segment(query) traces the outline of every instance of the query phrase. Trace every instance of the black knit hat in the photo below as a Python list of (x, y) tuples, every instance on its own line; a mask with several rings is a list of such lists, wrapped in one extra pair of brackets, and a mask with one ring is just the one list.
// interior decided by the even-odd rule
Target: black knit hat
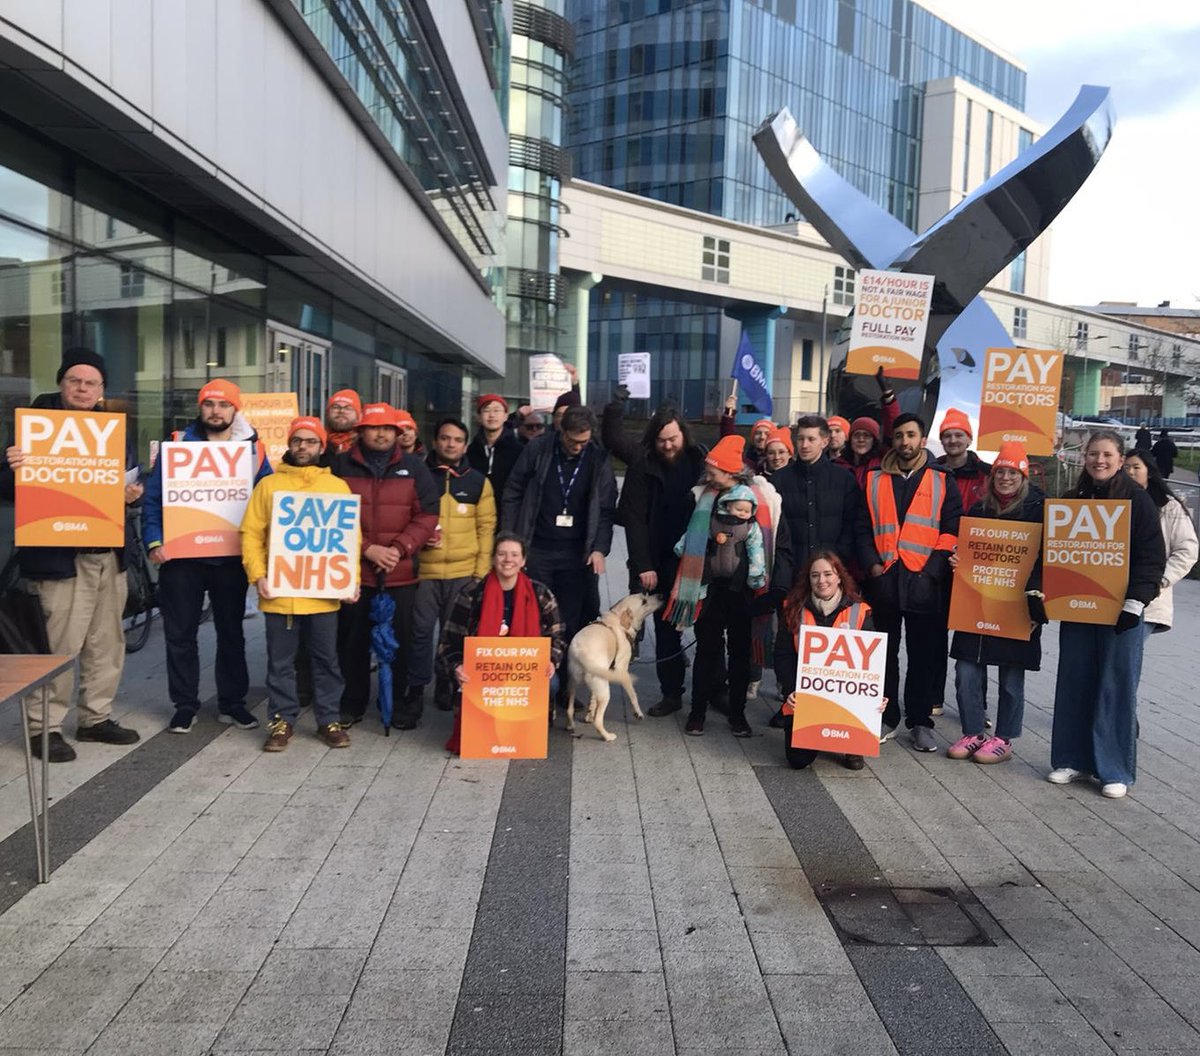
[(56, 376), (56, 382), (61, 383), (64, 376), (71, 367), (79, 365), (87, 365), (99, 371), (105, 384), (107, 383), (107, 374), (105, 361), (98, 353), (83, 347), (70, 347), (64, 351), (62, 361)]

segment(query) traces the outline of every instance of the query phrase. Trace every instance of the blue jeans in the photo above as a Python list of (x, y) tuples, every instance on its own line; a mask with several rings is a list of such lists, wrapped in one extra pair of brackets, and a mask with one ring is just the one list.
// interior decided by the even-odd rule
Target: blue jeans
[[(987, 665), (959, 658), (956, 662), (955, 676), (956, 693), (963, 735), (984, 734), (986, 707)], [(1022, 731), (1024, 704), (1024, 668), (1008, 665), (997, 665), (999, 676), (999, 700), (995, 735), (1007, 740), (1019, 737)]]
[(1069, 768), (1096, 775), (1102, 782), (1132, 784), (1136, 777), (1136, 699), (1142, 664), (1144, 637), (1142, 624), (1116, 636), (1113, 627), (1063, 622), (1060, 627), (1060, 651), (1052, 731), (1051, 764), (1054, 769)]

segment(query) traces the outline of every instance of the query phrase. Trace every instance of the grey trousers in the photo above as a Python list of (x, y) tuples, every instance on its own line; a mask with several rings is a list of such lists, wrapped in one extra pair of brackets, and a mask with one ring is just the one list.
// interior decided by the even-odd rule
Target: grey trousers
[(296, 657), (301, 647), (311, 663), (313, 686), (313, 712), (318, 727), (339, 722), (340, 702), (344, 685), (338, 662), (337, 649), (338, 611), (309, 615), (288, 615), (264, 612), (268, 660), (266, 684), (268, 689), (270, 714), (295, 725), (300, 709), (297, 692)]
[(471, 581), (469, 576), (452, 579), (423, 579), (418, 582), (414, 605), (412, 641), (410, 656), (408, 685), (410, 689), (426, 686), (433, 681), (436, 637), (434, 631), (439, 620), (444, 624), (456, 597), (463, 587)]

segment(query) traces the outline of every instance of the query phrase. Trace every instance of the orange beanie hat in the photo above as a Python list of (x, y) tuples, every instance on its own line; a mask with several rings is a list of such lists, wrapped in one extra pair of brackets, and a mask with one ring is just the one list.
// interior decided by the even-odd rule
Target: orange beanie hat
[(783, 427), (779, 427), (771, 432), (768, 436), (764, 447), (769, 446), (771, 443), (776, 442), (783, 444), (786, 448), (790, 456), (794, 456), (794, 447), (791, 435), (789, 430)]
[(753, 423), (750, 430), (751, 437), (755, 431), (764, 426), (773, 431), (776, 427), (776, 423), (772, 420), (768, 418), (761, 418)]
[(1008, 441), (1001, 444), (998, 454), (992, 464), (993, 470), (997, 468), (1008, 468), (1018, 470), (1024, 477), (1028, 478), (1029, 472), (1029, 461), (1024, 447), (1019, 441)]
[(948, 430), (961, 430), (973, 439), (973, 432), (969, 418), (964, 412), (956, 408), (949, 408), (940, 426), (939, 435)]
[(400, 409), (395, 410), (395, 419), (397, 427), (409, 427), (417, 431), (417, 423), (408, 410)]
[(198, 404), (202, 404), (206, 399), (223, 400), (234, 406), (235, 410), (241, 411), (242, 395), (239, 386), (227, 379), (218, 378), (210, 381), (201, 388), (198, 395)]
[(295, 433), (300, 430), (308, 430), (316, 434), (323, 448), (327, 441), (327, 433), (321, 421), (315, 417), (303, 416), (292, 420), (288, 429), (288, 440), (290, 441)]
[(745, 468), (743, 457), (745, 446), (745, 438), (736, 435), (722, 437), (711, 450), (706, 458), (706, 463), (721, 471), (732, 474), (737, 473)]
[(831, 428), (835, 426), (840, 427), (844, 435), (848, 438), (851, 431), (851, 424), (847, 419), (841, 416), (834, 415), (827, 418), (827, 423)]
[(357, 416), (361, 416), (363, 407), (359, 394), (354, 389), (344, 389), (333, 393), (327, 402), (327, 410), (330, 405), (343, 402), (351, 404), (353, 407)]

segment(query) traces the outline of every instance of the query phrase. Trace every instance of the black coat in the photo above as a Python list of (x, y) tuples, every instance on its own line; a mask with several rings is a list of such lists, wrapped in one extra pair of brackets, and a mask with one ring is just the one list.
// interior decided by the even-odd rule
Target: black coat
[[(467, 448), (466, 457), (470, 466), (484, 475), (491, 482), (499, 513), (499, 506), (509, 475), (524, 450), (524, 446), (520, 440), (506, 428), (493, 446), (490, 459), (481, 430), (477, 433)], [(508, 528), (508, 524), (502, 524), (498, 527)]]
[[(75, 558), (79, 548), (65, 547), (23, 547), (18, 550), (17, 559), (22, 577), (31, 580), (57, 580), (74, 578), (76, 574)], [(0, 453), (0, 497), (12, 500), (15, 494), (15, 474)], [(56, 392), (38, 395), (30, 404), (31, 408), (63, 410), (61, 394)], [(131, 532), (127, 506), (126, 543), (124, 547), (114, 548), (120, 570), (125, 571), (127, 547), (140, 545)], [(137, 468), (136, 438), (132, 430), (126, 429), (126, 471)], [(5, 446), (5, 450), (16, 442), (14, 437)]]
[[(654, 571), (660, 575), (660, 590), (668, 590), (678, 562), (673, 553), (673, 546), (684, 533), (694, 508), (694, 498), (690, 486), (684, 493), (676, 509), (663, 510), (664, 492), (664, 467), (660, 460), (640, 451), (628, 465), (618, 505), (618, 520), (625, 528), (631, 589), (641, 589), (638, 577), (641, 572)], [(701, 447), (694, 445), (684, 450), (681, 457), (688, 467), (694, 485), (703, 473), (705, 454)], [(654, 538), (655, 525), (661, 525), (666, 538)]]
[[(799, 575), (813, 551), (831, 548), (848, 565), (866, 572), (877, 560), (867, 508), (862, 493), (852, 473), (824, 457), (811, 464), (795, 461), (772, 474), (770, 481), (780, 495), (783, 520), (787, 523), (795, 574)], [(787, 590), (794, 584), (773, 581), (772, 585)]]
[[(1033, 628), (1030, 640), (1026, 641), (955, 630), (949, 655), (956, 660), (965, 660), (987, 665), (1011, 666), (1034, 672), (1040, 669), (1041, 653), (1041, 624)], [(1032, 487), (1018, 511), (1011, 515), (1013, 519), (1031, 523), (1042, 524), (1045, 495), (1037, 489)], [(1042, 574), (1040, 555), (1032, 570), (1025, 590), (1040, 590)], [(967, 516), (996, 518), (996, 514), (989, 512), (982, 501), (971, 506)]]
[(1069, 498), (1106, 499), (1130, 499), (1132, 504), (1131, 512), (1129, 569), (1126, 598), (1148, 604), (1158, 596), (1166, 563), (1166, 552), (1158, 507), (1147, 491), (1131, 482), (1127, 475), (1119, 473), (1103, 485), (1095, 485), (1085, 472), (1082, 486), (1070, 493)]
[[(555, 446), (559, 441), (559, 433), (553, 431), (526, 443), (507, 481), (501, 505), (501, 525), (504, 530), (515, 532), (529, 545), (532, 541), (544, 490), (553, 460)], [(581, 561), (594, 551), (607, 556), (611, 548), (617, 500), (616, 482), (607, 451), (594, 439), (589, 444), (589, 456), (595, 460), (590, 479), (586, 532)]]

